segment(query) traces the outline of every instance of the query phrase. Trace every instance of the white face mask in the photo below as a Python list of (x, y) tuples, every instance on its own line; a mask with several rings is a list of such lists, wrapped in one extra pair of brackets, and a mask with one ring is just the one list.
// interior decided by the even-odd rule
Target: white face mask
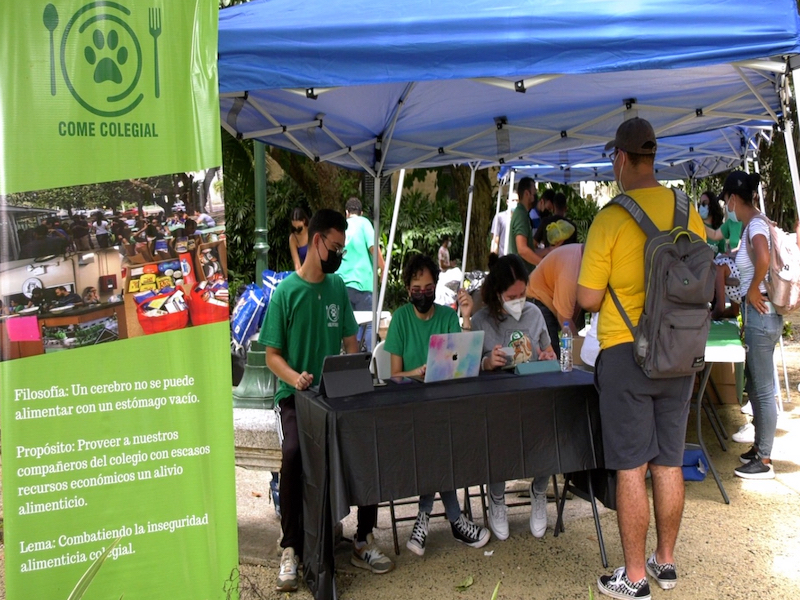
[(624, 160), (624, 156), (623, 158), (623, 162), (621, 166), (620, 167), (619, 176), (617, 180), (618, 186), (620, 190), (621, 193), (625, 193), (625, 189), (622, 182), (622, 176), (625, 163)]
[(526, 302), (526, 298), (522, 298), (514, 300), (508, 300), (503, 302), (503, 309), (513, 318), (517, 321), (519, 321), (524, 307)]
[(509, 205), (509, 210), (513, 212), (516, 209), (517, 205), (517, 201), (510, 201), (508, 207)]
[(735, 211), (730, 208), (730, 205), (726, 205), (726, 208), (729, 221), (730, 220), (733, 222), (738, 222), (738, 219), (736, 215)]

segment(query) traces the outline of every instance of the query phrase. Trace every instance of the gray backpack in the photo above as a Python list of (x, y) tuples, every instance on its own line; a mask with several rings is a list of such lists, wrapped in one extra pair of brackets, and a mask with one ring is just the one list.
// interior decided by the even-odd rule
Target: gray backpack
[(682, 191), (673, 189), (675, 200), (674, 222), (671, 231), (660, 231), (639, 205), (629, 196), (621, 193), (609, 202), (622, 206), (644, 231), (646, 238), (644, 251), (645, 273), (645, 297), (644, 308), (638, 324), (635, 328), (610, 285), (609, 291), (616, 306), (634, 337), (634, 357), (648, 378), (659, 379), (692, 375), (705, 368), (704, 354), (710, 326), (709, 303), (713, 300), (715, 277), (714, 252), (704, 239), (688, 229), (689, 199)]

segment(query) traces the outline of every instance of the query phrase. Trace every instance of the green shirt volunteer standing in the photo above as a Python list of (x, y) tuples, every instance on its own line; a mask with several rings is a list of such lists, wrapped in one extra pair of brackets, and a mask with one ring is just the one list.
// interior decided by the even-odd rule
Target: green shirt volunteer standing
[[(298, 586), (297, 569), (304, 545), (302, 480), (303, 474), (294, 392), (305, 390), (319, 381), (324, 358), (328, 355), (339, 355), (342, 343), (346, 352), (351, 353), (358, 350), (355, 335), (357, 327), (342, 278), (334, 274), (340, 266), (344, 252), (346, 221), (342, 214), (326, 208), (316, 212), (309, 223), (307, 256), (299, 270), (281, 283), (272, 296), (259, 339), (266, 347), (266, 365), (281, 380), (275, 396), (276, 411), (282, 439), (282, 462), (280, 476), (281, 522), (283, 535), (281, 545), (283, 549), (276, 589), (281, 592), (296, 591)], [(381, 575), (392, 570), (395, 565), (375, 545), (372, 532), (377, 519), (377, 504), (359, 508), (357, 531), (350, 562), (355, 566)]]
[[(362, 206), (359, 199), (352, 197), (346, 203), (347, 228), (346, 233), (345, 253), (338, 273), (344, 281), (352, 310), (357, 311), (372, 311), (373, 291), (373, 264), (372, 260), (374, 245), (374, 229), (372, 223), (366, 218), (362, 216)], [(364, 333), (367, 341), (366, 348), (371, 350), (372, 325), (370, 324)], [(384, 259), (379, 251), (378, 256), (378, 265), (379, 269), (384, 269)]]

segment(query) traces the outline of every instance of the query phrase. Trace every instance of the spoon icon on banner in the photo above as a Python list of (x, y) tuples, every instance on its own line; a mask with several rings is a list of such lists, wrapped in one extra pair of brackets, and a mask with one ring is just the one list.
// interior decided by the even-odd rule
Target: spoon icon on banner
[(56, 96), (55, 66), (54, 47), (54, 41), (53, 32), (58, 27), (59, 21), (58, 13), (56, 7), (51, 3), (44, 8), (43, 17), (43, 23), (50, 34), (50, 79), (51, 95)]

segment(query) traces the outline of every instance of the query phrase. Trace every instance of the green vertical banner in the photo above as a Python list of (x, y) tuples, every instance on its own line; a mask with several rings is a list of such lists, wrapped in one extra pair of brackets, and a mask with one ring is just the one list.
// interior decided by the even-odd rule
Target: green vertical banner
[[(204, 212), (199, 200), (188, 213), (159, 214), (147, 228), (93, 198), (85, 203), (89, 220), (57, 203), (43, 208), (35, 201), (51, 188), (169, 175), (186, 181), (221, 164), (216, 56), (218, 4), (216, 0), (0, 1), (0, 243), (0, 384), (6, 599), (66, 600), (87, 572), (91, 575), (84, 600), (235, 599), (238, 556), (224, 226)], [(116, 541), (114, 548), (95, 573), (91, 567)], [(137, 203), (137, 198), (116, 198), (110, 205)], [(166, 191), (152, 192), (149, 199), (167, 200)], [(169, 189), (164, 184), (149, 182), (152, 190)]]
[(138, 1), (27, 0), (0, 2), (0, 54), (3, 58), (0, 94), (0, 194), (181, 172), (220, 164), (218, 82), (216, 69), (218, 4), (210, 0), (162, 0)]
[(128, 600), (226, 598), (226, 585), (238, 563), (231, 396), (227, 323), (218, 323), (75, 350), (0, 363), (3, 403), (3, 481), (6, 553), (6, 597), (10, 600), (30, 598), (65, 599), (91, 564), (116, 538), (122, 538), (91, 583), (85, 599), (124, 598)]

